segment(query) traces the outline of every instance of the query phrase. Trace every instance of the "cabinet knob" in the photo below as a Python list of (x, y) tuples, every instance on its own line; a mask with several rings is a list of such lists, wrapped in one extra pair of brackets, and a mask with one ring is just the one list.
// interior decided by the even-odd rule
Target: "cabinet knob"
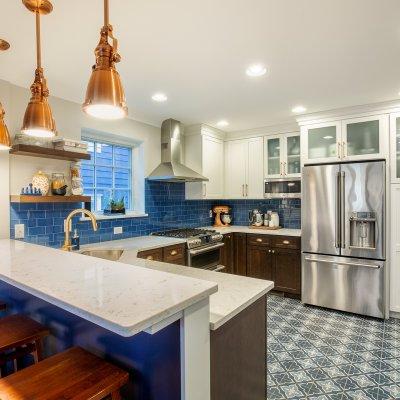
[(256, 241), (258, 242), (262, 242), (262, 239), (261, 238), (257, 238)]
[(172, 250), (170, 253), (171, 256), (177, 255), (179, 253), (175, 250)]
[(150, 255), (145, 258), (148, 260), (154, 260), (154, 257), (151, 255)]
[(273, 255), (275, 252), (275, 250), (272, 250)]
[(271, 250), (269, 248), (268, 253), (271, 253)]
[(285, 240), (284, 239), (283, 244), (287, 244), (285, 245), (290, 244), (290, 241), (286, 240)]

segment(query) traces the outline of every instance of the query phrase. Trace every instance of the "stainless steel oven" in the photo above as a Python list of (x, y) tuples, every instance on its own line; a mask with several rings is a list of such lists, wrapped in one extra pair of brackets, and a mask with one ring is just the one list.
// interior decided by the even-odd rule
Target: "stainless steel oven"
[(264, 198), (271, 199), (278, 198), (301, 198), (301, 178), (278, 178), (274, 179), (264, 179)]
[(217, 272), (225, 269), (225, 266), (221, 265), (221, 251), (224, 243), (220, 242), (218, 243), (214, 243), (199, 247), (190, 249), (190, 247), (187, 252), (188, 256), (188, 266), (191, 267), (209, 270)]

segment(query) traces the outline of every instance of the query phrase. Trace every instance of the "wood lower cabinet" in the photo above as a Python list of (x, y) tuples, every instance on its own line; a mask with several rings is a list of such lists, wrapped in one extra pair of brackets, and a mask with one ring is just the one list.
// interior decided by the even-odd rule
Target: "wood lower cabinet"
[(260, 279), (273, 280), (273, 266), (274, 268), (273, 258), (271, 255), (271, 250), (261, 246), (247, 245), (247, 276), (248, 276)]
[(159, 248), (148, 250), (140, 251), (138, 254), (138, 258), (142, 258), (147, 260), (154, 261), (168, 262), (168, 263), (180, 265), (186, 265), (186, 248), (185, 244), (178, 244), (180, 245), (166, 246), (168, 247)]
[(300, 251), (291, 249), (274, 249), (273, 257), (274, 259), (274, 274), (275, 290), (295, 294), (301, 294), (301, 255)]
[(224, 243), (224, 247), (222, 247), (221, 254), (221, 265), (223, 265), (226, 267), (224, 271), (223, 272), (234, 274), (234, 236), (231, 232), (231, 234), (225, 234), (224, 237), (223, 241)]
[(247, 239), (246, 243), (247, 247), (246, 266), (247, 276), (260, 279), (273, 280), (275, 285), (274, 290), (295, 295), (301, 295), (301, 239), (298, 237), (291, 237), (276, 235), (269, 235), (247, 234)]
[(247, 234), (243, 233), (235, 233), (234, 236), (234, 273), (238, 275), (247, 276)]

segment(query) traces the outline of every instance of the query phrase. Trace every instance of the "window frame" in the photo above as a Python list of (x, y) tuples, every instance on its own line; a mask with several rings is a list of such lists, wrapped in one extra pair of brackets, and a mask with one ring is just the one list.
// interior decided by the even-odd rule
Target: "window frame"
[[(125, 190), (130, 193), (129, 200), (129, 207), (125, 208), (127, 212), (133, 212), (135, 209), (134, 198), (135, 200), (134, 191), (135, 190), (134, 183), (134, 152), (135, 146), (124, 143), (120, 143), (116, 141), (108, 140), (101, 138), (102, 137), (97, 138), (90, 135), (86, 135), (82, 132), (81, 140), (85, 142), (91, 142), (94, 146), (93, 153), (95, 157), (84, 162), (93, 167), (93, 180), (94, 186), (89, 188), (83, 188), (94, 192), (93, 193), (92, 204), (93, 211), (96, 213), (103, 213), (104, 209), (100, 205), (100, 209), (97, 209), (97, 201), (96, 190), (111, 190), (111, 196), (113, 199), (115, 191), (121, 190)], [(102, 163), (98, 164), (96, 155), (97, 153), (96, 148), (97, 144), (112, 146), (112, 156), (111, 165), (103, 164)], [(112, 183), (111, 188), (105, 187), (97, 187), (97, 167), (111, 168)], [(115, 147), (120, 147), (129, 149), (130, 155), (130, 166), (129, 168), (117, 166), (115, 163)], [(115, 188), (115, 169), (119, 169), (129, 171), (129, 175), (128, 179), (129, 183), (129, 188)]]

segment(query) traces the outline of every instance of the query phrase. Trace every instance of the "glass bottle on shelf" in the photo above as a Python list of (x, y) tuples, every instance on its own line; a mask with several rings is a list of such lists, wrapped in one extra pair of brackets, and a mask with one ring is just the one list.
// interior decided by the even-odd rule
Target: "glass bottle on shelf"
[(62, 173), (52, 173), (51, 191), (53, 195), (58, 195), (62, 196), (66, 195), (66, 191), (67, 187), (64, 174)]

